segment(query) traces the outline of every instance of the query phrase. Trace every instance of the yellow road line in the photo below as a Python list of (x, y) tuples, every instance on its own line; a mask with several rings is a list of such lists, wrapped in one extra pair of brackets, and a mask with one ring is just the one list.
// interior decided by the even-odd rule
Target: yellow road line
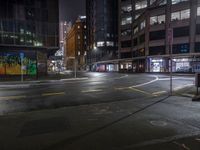
[(43, 93), (42, 96), (52, 96), (61, 95), (65, 95), (65, 92), (58, 92), (56, 93)]
[(134, 91), (142, 93), (147, 95), (156, 96), (151, 93), (149, 93), (145, 91), (131, 87), (128, 89), (133, 90), (134, 90)]
[(0, 97), (0, 100), (15, 100), (19, 99), (26, 98), (26, 96), (6, 96), (4, 97)]
[(99, 92), (104, 91), (101, 89), (95, 89), (97, 90), (93, 89), (95, 90), (89, 90), (81, 91), (82, 93), (86, 93)]
[(152, 93), (154, 95), (159, 95), (167, 93), (167, 91), (160, 91)]

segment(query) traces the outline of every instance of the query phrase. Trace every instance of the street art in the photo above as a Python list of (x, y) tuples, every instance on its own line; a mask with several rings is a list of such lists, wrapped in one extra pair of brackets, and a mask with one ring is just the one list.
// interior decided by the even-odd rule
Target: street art
[(11, 52), (7, 52), (9, 53), (0, 53), (0, 75), (21, 75), (23, 73), (25, 75), (35, 75), (37, 74), (36, 57), (35, 55), (28, 53), (24, 53), (24, 58), (21, 60), (19, 53)]

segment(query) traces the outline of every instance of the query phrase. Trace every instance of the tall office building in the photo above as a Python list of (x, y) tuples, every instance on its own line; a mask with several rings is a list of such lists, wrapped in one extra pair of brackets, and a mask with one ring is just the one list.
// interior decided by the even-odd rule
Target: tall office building
[(169, 72), (170, 68), (170, 56), (171, 48), (170, 41), (173, 40), (172, 47), (172, 72), (200, 72), (200, 62), (199, 58), (200, 54), (200, 0), (119, 0), (120, 23), (119, 24), (119, 50), (121, 61), (119, 61), (120, 70), (123, 71), (127, 70), (133, 72)]
[(0, 3), (0, 75), (19, 75), (23, 73), (25, 75), (45, 75), (47, 72), (47, 60), (48, 56), (54, 54), (59, 48), (59, 35), (58, 37), (59, 24), (58, 0), (7, 0), (5, 1), (1, 0)]
[(86, 6), (87, 26), (87, 33), (88, 57), (88, 65), (93, 66), (96, 62), (114, 59), (116, 59), (118, 50), (117, 46), (118, 42), (117, 43), (118, 35), (118, 25), (117, 27), (118, 21), (118, 1), (116, 0), (86, 0)]

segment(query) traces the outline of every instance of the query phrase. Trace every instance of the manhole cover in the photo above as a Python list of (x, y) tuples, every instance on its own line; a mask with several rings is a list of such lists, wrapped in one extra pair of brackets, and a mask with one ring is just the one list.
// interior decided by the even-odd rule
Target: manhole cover
[(150, 121), (151, 124), (155, 126), (158, 126), (163, 127), (167, 125), (168, 124), (164, 121)]

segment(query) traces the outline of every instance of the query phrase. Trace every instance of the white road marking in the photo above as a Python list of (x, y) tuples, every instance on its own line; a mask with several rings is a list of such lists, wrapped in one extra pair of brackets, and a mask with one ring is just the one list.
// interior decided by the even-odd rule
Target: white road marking
[(176, 91), (183, 89), (187, 87), (190, 87), (195, 85), (193, 84), (188, 84), (180, 86), (174, 88), (173, 90)]
[(156, 79), (153, 80), (148, 82), (136, 85), (130, 87), (133, 87), (131, 88), (141, 87), (155, 82), (159, 80), (158, 76), (155, 76)]
[(83, 93), (87, 93), (100, 92), (104, 90), (101, 89), (95, 89), (91, 90), (86, 90), (80, 91)]

